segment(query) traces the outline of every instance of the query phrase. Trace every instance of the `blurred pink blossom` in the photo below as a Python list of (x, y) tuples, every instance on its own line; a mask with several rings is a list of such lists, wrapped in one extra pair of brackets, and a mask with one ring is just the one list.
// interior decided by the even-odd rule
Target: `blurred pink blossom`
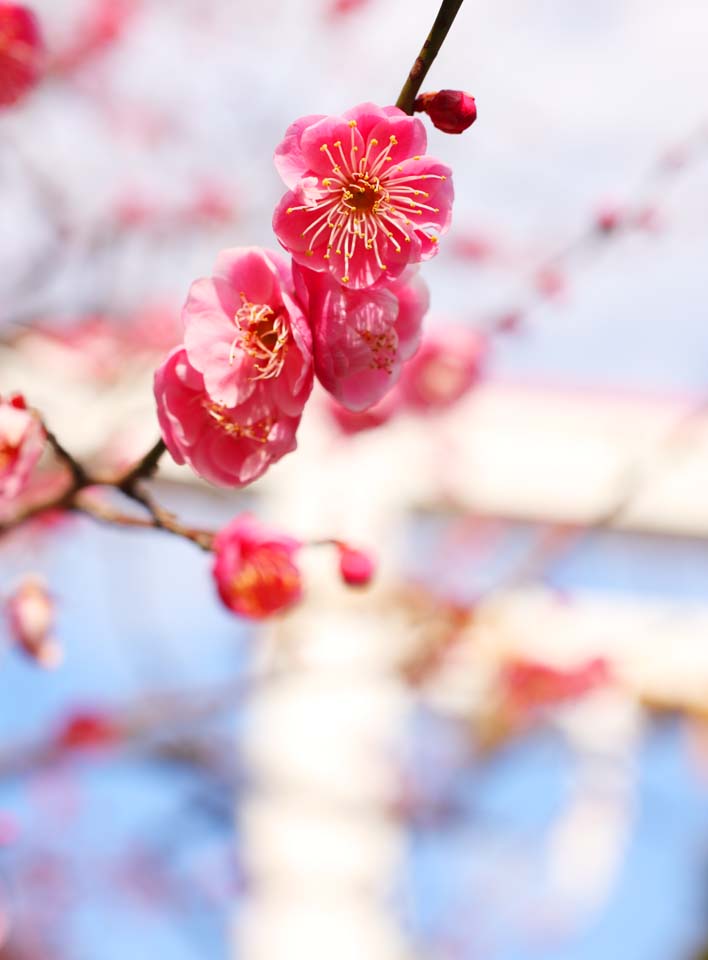
[(24, 398), (19, 395), (14, 395), (7, 399), (0, 399), (0, 499), (12, 500), (22, 493), (27, 486), (31, 472), (42, 454), (45, 441), (45, 432), (38, 418), (30, 411), (26, 409)]
[(488, 352), (488, 339), (482, 332), (462, 327), (438, 327), (427, 332), (417, 353), (405, 366), (398, 388), (404, 405), (419, 412), (443, 409), (455, 403), (479, 381)]
[(15, 104), (28, 94), (38, 83), (43, 70), (44, 60), (44, 45), (38, 21), (32, 10), (22, 4), (0, 3), (0, 108)]
[(43, 580), (37, 576), (31, 575), (26, 578), (7, 600), (6, 611), (11, 632), (16, 643), (28, 656), (41, 666), (50, 669), (59, 666), (63, 658), (62, 648), (52, 635), (55, 616), (55, 606)]

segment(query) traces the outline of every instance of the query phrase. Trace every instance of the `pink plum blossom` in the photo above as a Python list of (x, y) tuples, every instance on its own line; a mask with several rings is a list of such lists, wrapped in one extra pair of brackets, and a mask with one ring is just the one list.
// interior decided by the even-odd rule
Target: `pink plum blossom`
[(278, 407), (264, 382), (259, 382), (242, 403), (230, 407), (216, 402), (207, 392), (202, 374), (190, 364), (184, 347), (176, 347), (155, 373), (154, 389), (161, 432), (167, 448), (178, 464), (188, 463), (197, 474), (216, 485), (238, 487), (246, 485), (261, 476), (269, 466), (296, 448), (296, 431), (300, 421), (301, 409), (294, 412)]
[(460, 327), (440, 327), (427, 332), (417, 353), (405, 366), (398, 388), (403, 404), (410, 409), (421, 412), (443, 409), (455, 403), (479, 381), (488, 351), (488, 338), (481, 332)]
[(18, 394), (6, 399), (0, 399), (0, 499), (10, 500), (16, 498), (27, 486), (30, 474), (40, 457), (45, 444), (45, 432), (37, 417), (27, 409), (24, 399)]
[(398, 381), (404, 362), (412, 357), (419, 344), (422, 320), (429, 306), (428, 290), (423, 281), (412, 273), (413, 267), (398, 279), (367, 290), (347, 289), (338, 284), (329, 274), (317, 273), (295, 265), (294, 274), (303, 302), (308, 304), (308, 314), (312, 328), (315, 371), (321, 384), (347, 409), (358, 412), (375, 405)]
[(276, 208), (272, 225), (279, 241), (296, 261), (312, 270), (330, 273), (338, 282), (356, 289), (370, 287), (384, 276), (397, 278), (408, 264), (428, 259), (436, 253), (438, 241), (450, 224), (453, 190), (450, 168), (426, 154), (427, 139), (423, 123), (397, 108), (364, 103), (338, 116), (311, 115), (301, 118), (290, 126), (275, 153), (275, 165), (289, 190)]
[(252, 398), (257, 405), (266, 404), (291, 417), (299, 416), (311, 390), (313, 377), (311, 333), (303, 313), (294, 296), (293, 281), (289, 266), (280, 255), (255, 248), (236, 248), (223, 251), (218, 256), (213, 277), (198, 280), (192, 285), (182, 313), (185, 328), (184, 343), (190, 365), (202, 375), (207, 392), (215, 403), (228, 407), (243, 405)]
[(298, 601), (303, 593), (300, 572), (293, 558), (301, 546), (300, 542), (262, 525), (252, 515), (244, 514), (237, 517), (216, 535), (213, 546), (215, 557), (213, 572), (219, 594), (225, 605), (234, 612), (250, 619), (262, 619), (286, 609)]

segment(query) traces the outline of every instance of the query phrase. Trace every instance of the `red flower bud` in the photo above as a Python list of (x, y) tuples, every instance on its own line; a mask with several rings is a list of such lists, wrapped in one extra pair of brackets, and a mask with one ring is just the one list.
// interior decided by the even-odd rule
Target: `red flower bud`
[(416, 98), (414, 105), (414, 111), (427, 113), (435, 127), (448, 134), (460, 134), (474, 123), (477, 117), (477, 110), (475, 100), (471, 95), (459, 90), (442, 90), (435, 92), (423, 93)]
[(342, 580), (349, 586), (365, 586), (369, 584), (374, 575), (376, 566), (373, 558), (363, 551), (355, 549), (345, 543), (337, 543), (339, 554), (339, 569)]

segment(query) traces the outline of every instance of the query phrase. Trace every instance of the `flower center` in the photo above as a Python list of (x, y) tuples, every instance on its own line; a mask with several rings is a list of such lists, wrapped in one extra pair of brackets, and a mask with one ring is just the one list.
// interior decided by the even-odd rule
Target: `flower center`
[(342, 202), (345, 206), (349, 206), (352, 210), (361, 213), (368, 213), (376, 210), (379, 203), (388, 199), (377, 178), (373, 183), (363, 176), (357, 175), (342, 191)]
[(275, 424), (274, 418), (267, 416), (253, 423), (241, 424), (230, 416), (229, 409), (203, 397), (202, 405), (210, 417), (221, 431), (229, 436), (246, 439), (262, 444), (266, 443)]
[[(380, 147), (377, 138), (370, 138), (362, 157), (355, 135), (356, 121), (350, 120), (351, 142), (347, 150), (339, 139), (332, 144), (323, 143), (320, 148), (332, 165), (332, 175), (322, 179), (319, 200), (302, 205), (288, 208), (286, 212), (305, 211), (318, 214), (300, 235), (310, 237), (305, 254), (312, 257), (316, 242), (329, 230), (324, 259), (329, 260), (333, 251), (344, 258), (344, 275), (340, 278), (342, 283), (349, 283), (349, 265), (361, 240), (366, 251), (371, 251), (380, 270), (387, 270), (378, 244), (388, 241), (398, 254), (402, 251), (401, 243), (410, 243), (411, 235), (416, 229), (435, 244), (438, 237), (417, 227), (415, 218), (424, 218), (427, 213), (438, 214), (440, 209), (424, 202), (430, 194), (417, 186), (421, 180), (446, 180), (445, 176), (434, 174), (405, 175), (403, 166), (393, 161), (390, 152), (399, 143), (392, 133), (386, 146)], [(422, 157), (414, 156), (412, 160), (419, 161)]]
[(229, 587), (240, 608), (248, 615), (255, 617), (262, 617), (272, 612), (295, 595), (300, 587), (300, 579), (296, 569), (287, 555), (283, 551), (274, 549), (262, 549), (254, 552), (231, 579)]
[(251, 380), (274, 378), (280, 374), (284, 364), (290, 332), (287, 315), (282, 308), (277, 311), (266, 305), (252, 303), (247, 300), (244, 293), (240, 293), (242, 304), (234, 316), (234, 323), (237, 329), (237, 334), (232, 343), (229, 362), (233, 363), (237, 349), (243, 350), (252, 360), (255, 373)]

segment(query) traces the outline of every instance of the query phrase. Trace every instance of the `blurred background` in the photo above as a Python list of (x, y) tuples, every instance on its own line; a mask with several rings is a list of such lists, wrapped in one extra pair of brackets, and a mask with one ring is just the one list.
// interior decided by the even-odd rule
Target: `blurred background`
[[(191, 544), (151, 531), (109, 528), (76, 516), (54, 516), (2, 536), (2, 597), (26, 574), (42, 575), (55, 599), (62, 666), (47, 671), (20, 654), (6, 629), (0, 676), (0, 959), (115, 960), (119, 957), (382, 960), (699, 960), (708, 956), (708, 90), (705, 51), (708, 8), (694, 0), (467, 0), (423, 89), (462, 88), (476, 96), (480, 118), (460, 137), (429, 130), (430, 152), (454, 167), (456, 194), (453, 227), (424, 274), (430, 288), (429, 347), (415, 371), (419, 402), (390, 404), (363, 418), (347, 418), (317, 392), (305, 412), (298, 449), (243, 494), (217, 491), (165, 460), (153, 485), (156, 498), (190, 522), (216, 527), (246, 508), (302, 538), (345, 538), (377, 553), (381, 569), (373, 587), (354, 593), (339, 586), (327, 548), (306, 552), (308, 598), (292, 615), (255, 630), (219, 607), (205, 556)], [(157, 433), (151, 372), (180, 334), (179, 309), (192, 279), (209, 274), (219, 249), (236, 245), (276, 246), (269, 222), (282, 190), (270, 158), (288, 123), (306, 113), (337, 113), (363, 100), (392, 104), (438, 9), (433, 0), (33, 0), (48, 52), (41, 81), (22, 101), (0, 112), (0, 391), (22, 390), (70, 450), (97, 467), (126, 464), (149, 448)], [(456, 361), (472, 345), (473, 358), (462, 376)], [(41, 484), (62, 482), (45, 463)]]

